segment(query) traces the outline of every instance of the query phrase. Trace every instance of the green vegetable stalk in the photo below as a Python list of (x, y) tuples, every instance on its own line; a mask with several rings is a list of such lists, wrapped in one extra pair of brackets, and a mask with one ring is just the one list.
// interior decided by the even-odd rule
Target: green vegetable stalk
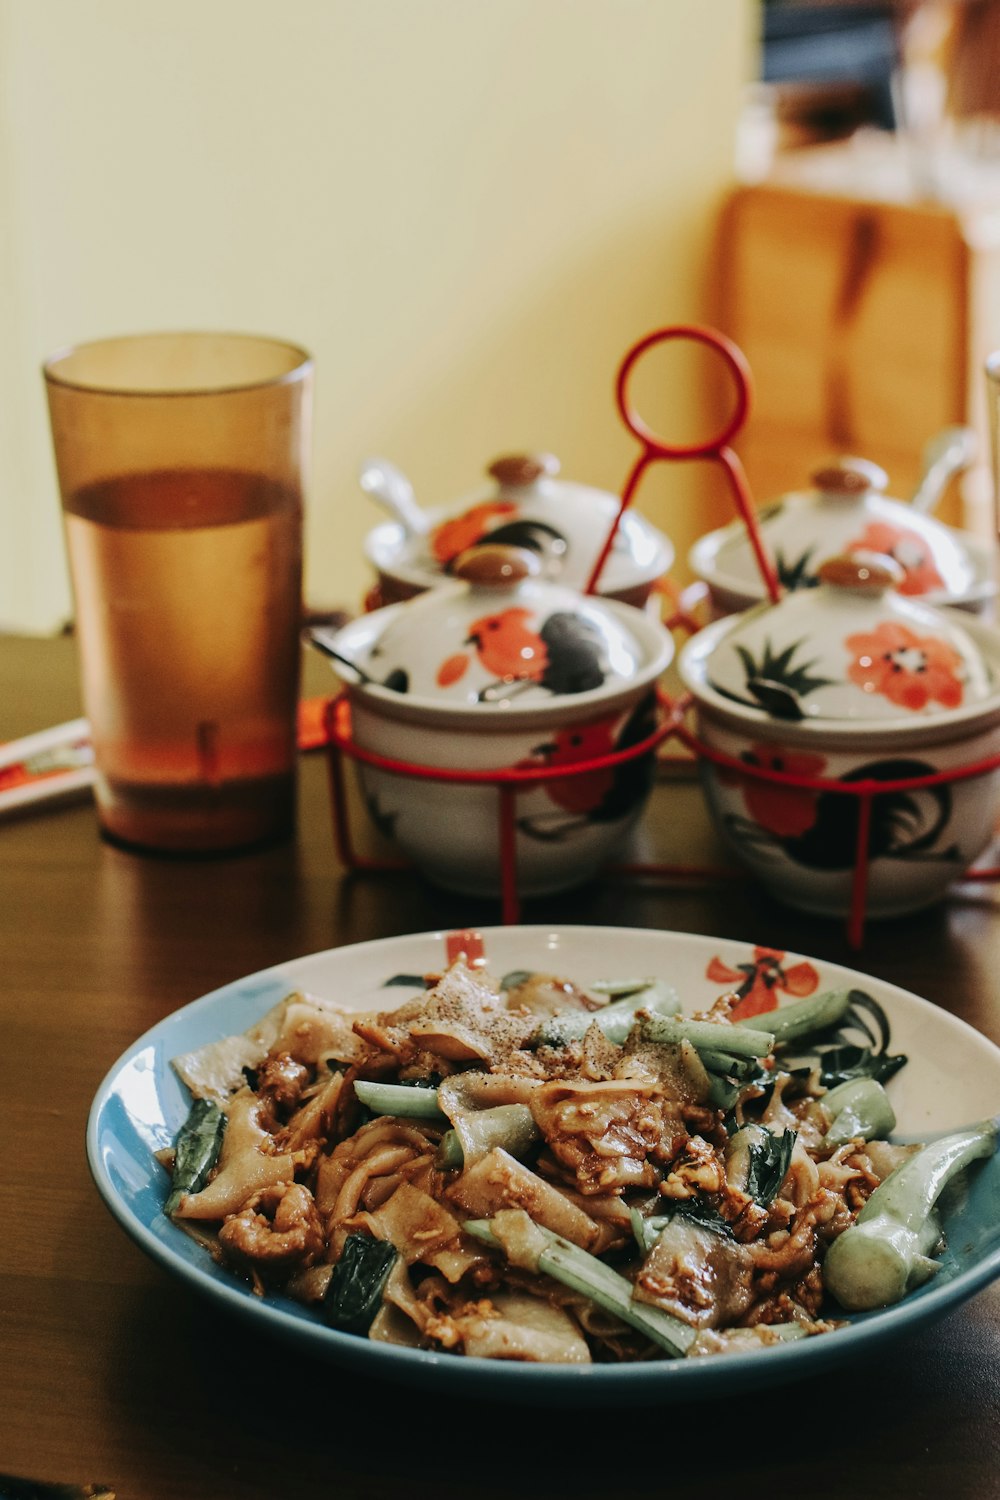
[(354, 1084), (355, 1094), (359, 1101), (377, 1114), (428, 1120), (435, 1122), (446, 1122), (446, 1117), (439, 1107), (436, 1089), (418, 1086), (357, 1079)]
[[(694, 1342), (696, 1330), (659, 1308), (633, 1300), (631, 1283), (599, 1259), (557, 1234), (531, 1221), (519, 1210), (506, 1210), (520, 1217), (532, 1250), (532, 1269), (545, 1274), (589, 1299), (643, 1334), (671, 1357), (684, 1356)], [(502, 1241), (494, 1232), (495, 1219), (465, 1221), (466, 1231), (488, 1245), (501, 1249)]]
[(555, 1015), (543, 1021), (532, 1039), (532, 1045), (563, 1046), (572, 1041), (581, 1039), (593, 1024), (612, 1042), (620, 1044), (625, 1041), (635, 1022), (637, 1010), (644, 1009), (658, 1014), (673, 1015), (678, 1007), (678, 998), (675, 990), (660, 981), (649, 981), (638, 989), (629, 989), (623, 997), (596, 1011), (573, 1011)]
[(773, 1048), (774, 1036), (768, 1030), (724, 1022), (698, 1021), (675, 1016), (654, 1015), (641, 1020), (641, 1033), (647, 1040), (668, 1045), (676, 1045), (687, 1039), (700, 1053), (703, 1048), (714, 1054), (724, 1054), (737, 1058), (759, 1058), (767, 1056)]
[(824, 1140), (826, 1146), (836, 1146), (855, 1138), (867, 1140), (886, 1138), (895, 1127), (896, 1116), (885, 1089), (873, 1078), (863, 1077), (849, 1080), (832, 1089), (823, 1096), (821, 1103), (833, 1118)]
[(851, 1005), (852, 990), (844, 990), (823, 992), (761, 1014), (746, 1018), (741, 1024), (750, 1028), (758, 1027), (772, 1031), (776, 1044), (782, 1044), (830, 1027), (845, 1017)]
[(822, 1267), (825, 1287), (847, 1311), (862, 1311), (893, 1304), (937, 1271), (938, 1263), (928, 1257), (938, 1241), (940, 1230), (933, 1208), (946, 1185), (973, 1161), (991, 1156), (997, 1148), (997, 1121), (987, 1121), (925, 1145), (887, 1177), (873, 1193), (853, 1224), (832, 1243)]
[(206, 1184), (210, 1172), (218, 1160), (227, 1122), (227, 1118), (216, 1104), (206, 1099), (195, 1099), (188, 1116), (176, 1139), (172, 1189), (164, 1206), (164, 1212), (169, 1216), (176, 1212), (184, 1195), (200, 1191)]
[(500, 1147), (519, 1160), (539, 1141), (539, 1133), (530, 1110), (526, 1105), (514, 1103), (457, 1115), (455, 1127), (446, 1132), (442, 1138), (437, 1153), (437, 1166), (450, 1169), (461, 1167), (478, 1159), (496, 1147)]

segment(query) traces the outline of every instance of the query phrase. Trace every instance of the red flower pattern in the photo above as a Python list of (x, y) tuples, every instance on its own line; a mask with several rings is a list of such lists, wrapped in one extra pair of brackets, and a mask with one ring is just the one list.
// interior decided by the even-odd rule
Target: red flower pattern
[(905, 624), (886, 621), (869, 633), (848, 636), (843, 644), (854, 659), (848, 669), (848, 678), (866, 692), (881, 694), (899, 706), (913, 712), (921, 711), (932, 701), (950, 709), (960, 706), (963, 699), (963, 685), (960, 674), (962, 659), (956, 650), (941, 638), (919, 636)]
[(937, 569), (928, 542), (917, 532), (881, 521), (873, 521), (868, 524), (860, 536), (847, 544), (847, 551), (872, 551), (891, 556), (904, 570), (904, 577), (898, 586), (898, 592), (908, 595), (920, 595), (946, 587), (944, 581)]
[(433, 556), (442, 566), (446, 566), (462, 552), (483, 540), (485, 535), (498, 520), (510, 518), (517, 513), (517, 506), (513, 501), (484, 501), (460, 515), (443, 522), (431, 533), (430, 545)]
[(735, 1021), (777, 1009), (779, 992), (783, 991), (794, 998), (802, 998), (814, 992), (819, 984), (819, 974), (811, 963), (803, 961), (784, 967), (785, 951), (756, 946), (753, 951), (753, 961), (733, 969), (716, 956), (711, 960), (706, 971), (706, 978), (714, 982), (734, 986), (742, 998), (730, 1014)]

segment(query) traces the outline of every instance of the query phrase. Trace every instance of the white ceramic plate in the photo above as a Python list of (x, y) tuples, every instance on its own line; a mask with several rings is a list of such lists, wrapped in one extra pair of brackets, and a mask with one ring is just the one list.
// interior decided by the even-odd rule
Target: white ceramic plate
[[(111, 1070), (95, 1097), (88, 1124), (87, 1153), (97, 1188), (124, 1230), (162, 1266), (221, 1307), (306, 1351), (374, 1376), (472, 1395), (528, 1402), (628, 1404), (686, 1399), (807, 1376), (940, 1316), (1000, 1276), (1000, 1156), (978, 1170), (967, 1196), (946, 1222), (948, 1244), (938, 1276), (898, 1306), (854, 1318), (849, 1327), (791, 1344), (714, 1358), (575, 1367), (503, 1363), (389, 1346), (328, 1329), (313, 1313), (284, 1298), (259, 1299), (162, 1214), (168, 1181), (153, 1152), (171, 1143), (188, 1111), (190, 1099), (170, 1067), (170, 1058), (246, 1027), (292, 989), (307, 989), (361, 1009), (390, 1008), (413, 991), (385, 985), (396, 976), (434, 971), (446, 963), (446, 932), (433, 932), (347, 946), (296, 960), (228, 984), (174, 1013), (134, 1043)], [(897, 1114), (899, 1139), (954, 1128), (1000, 1112), (1000, 1049), (955, 1017), (916, 996), (845, 968), (736, 941), (640, 929), (515, 926), (482, 930), (489, 967), (497, 978), (516, 968), (559, 972), (585, 983), (600, 978), (662, 976), (676, 987), (686, 1012), (703, 1007), (724, 991), (738, 986), (785, 1000), (792, 990), (856, 987), (882, 1007), (891, 1029), (888, 1051), (906, 1053), (910, 1061), (888, 1084)]]

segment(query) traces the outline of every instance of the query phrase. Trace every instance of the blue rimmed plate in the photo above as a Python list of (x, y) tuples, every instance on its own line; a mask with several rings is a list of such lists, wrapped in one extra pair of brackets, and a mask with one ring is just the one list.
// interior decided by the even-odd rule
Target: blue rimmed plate
[[(281, 1296), (263, 1300), (212, 1261), (205, 1251), (161, 1213), (169, 1182), (154, 1153), (171, 1143), (189, 1108), (189, 1096), (169, 1065), (172, 1058), (247, 1027), (293, 989), (307, 990), (360, 1010), (391, 1008), (410, 994), (389, 981), (440, 969), (446, 962), (447, 932), (432, 932), (363, 943), (314, 954), (235, 981), (177, 1011), (136, 1041), (113, 1067), (96, 1094), (88, 1122), (87, 1155), (99, 1193), (128, 1235), (161, 1266), (224, 1309), (308, 1352), (377, 1377), (472, 1395), (527, 1402), (629, 1404), (696, 1399), (747, 1386), (793, 1380), (863, 1355), (874, 1346), (941, 1316), (1000, 1276), (1000, 1157), (991, 1158), (974, 1176), (969, 1191), (945, 1220), (948, 1245), (937, 1277), (895, 1307), (853, 1318), (847, 1328), (782, 1346), (688, 1361), (657, 1360), (638, 1364), (575, 1366), (513, 1364), (396, 1347), (330, 1330), (310, 1311)], [(497, 978), (517, 968), (557, 972), (586, 983), (600, 978), (661, 976), (675, 986), (685, 1012), (705, 1007), (722, 991), (739, 988), (752, 1009), (828, 988), (853, 987), (870, 997), (888, 1027), (887, 1049), (910, 1059), (889, 1084), (901, 1140), (945, 1130), (1000, 1113), (1000, 1049), (964, 1022), (910, 993), (843, 967), (738, 941), (640, 929), (514, 926), (482, 930), (487, 966)]]

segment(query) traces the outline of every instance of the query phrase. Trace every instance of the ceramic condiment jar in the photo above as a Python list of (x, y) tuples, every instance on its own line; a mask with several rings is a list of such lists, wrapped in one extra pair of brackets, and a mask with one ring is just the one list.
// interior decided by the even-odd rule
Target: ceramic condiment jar
[[(937, 490), (919, 492), (921, 502), (905, 503), (884, 494), (889, 479), (882, 468), (861, 458), (844, 458), (815, 472), (810, 489), (789, 494), (772, 504), (762, 506), (757, 519), (764, 548), (773, 561), (779, 582), (785, 591), (815, 587), (822, 562), (834, 555), (859, 551), (890, 555), (903, 570), (897, 589), (902, 595), (938, 604), (955, 604), (977, 613), (985, 609), (996, 593), (994, 550), (973, 534), (945, 526), (922, 508), (937, 499)], [(689, 554), (691, 570), (707, 584), (716, 614), (725, 614), (747, 608), (765, 597), (765, 588), (744, 523), (736, 522), (701, 537)]]
[(546, 581), (538, 555), (525, 549), (494, 544), (470, 548), (456, 561), (455, 578), (389, 611), (377, 611), (348, 627), (338, 638), (337, 651), (372, 686), (439, 706), (469, 706), (482, 713), (499, 708), (549, 706), (568, 698), (607, 696), (637, 680), (662, 652), (666, 637), (660, 627), (632, 609)]
[[(365, 554), (378, 573), (381, 602), (396, 602), (432, 586), (453, 573), (456, 560), (466, 549), (486, 542), (524, 547), (537, 555), (543, 577), (581, 591), (586, 588), (619, 509), (619, 497), (593, 487), (559, 478), (559, 461), (551, 454), (510, 454), (493, 461), (486, 470), (492, 484), (452, 504), (421, 512), (404, 477), (384, 460), (368, 460), (362, 470), (363, 489), (393, 511), (394, 520), (374, 528), (365, 539)], [(675, 553), (669, 539), (631, 508), (623, 514), (595, 590), (599, 594), (641, 607), (655, 584), (671, 567)]]
[(493, 545), (473, 548), (457, 561), (456, 578), (411, 600), (369, 612), (334, 634), (314, 629), (312, 639), (331, 658), (348, 694), (354, 739), (358, 749), (392, 761), (398, 769), (361, 765), (366, 804), (375, 824), (435, 883), (465, 893), (497, 895), (503, 878), (499, 792), (490, 775), (526, 775), (510, 812), (519, 892), (530, 895), (570, 888), (590, 878), (617, 852), (641, 815), (652, 788), (656, 760), (651, 740), (657, 729), (656, 683), (674, 655), (671, 637), (651, 614), (613, 600), (584, 596), (543, 579), (539, 559), (530, 551)]
[(960, 619), (899, 592), (906, 580), (903, 569), (890, 557), (858, 552), (829, 559), (819, 567), (816, 588), (787, 595), (776, 605), (758, 606), (738, 616), (732, 629), (721, 635), (707, 664), (707, 682), (727, 699), (782, 721), (836, 724), (912, 722), (982, 702), (997, 690), (993, 668)]
[(884, 917), (912, 912), (944, 897), (992, 839), (1000, 800), (1000, 631), (970, 613), (935, 607), (897, 593), (901, 570), (891, 559), (850, 555), (828, 560), (820, 569), (818, 587), (715, 621), (690, 639), (679, 656), (680, 677), (692, 698), (702, 785), (713, 821), (737, 860), (775, 897), (800, 910), (855, 919), (861, 890), (867, 916)]

